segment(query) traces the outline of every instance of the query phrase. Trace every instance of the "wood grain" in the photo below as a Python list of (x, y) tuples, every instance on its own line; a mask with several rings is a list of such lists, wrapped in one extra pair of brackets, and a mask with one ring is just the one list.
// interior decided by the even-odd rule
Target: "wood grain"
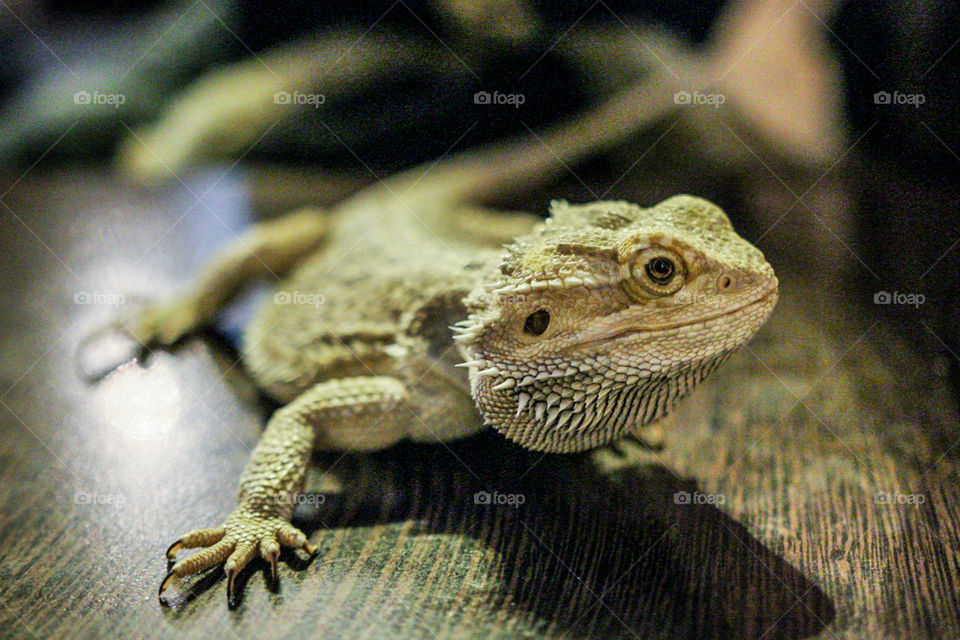
[[(310, 487), (324, 504), (302, 507), (297, 517), (322, 550), (312, 563), (286, 553), (278, 593), (267, 588), (263, 564), (249, 570), (242, 605), (228, 612), (220, 575), (210, 574), (190, 604), (165, 610), (155, 600), (167, 545), (185, 530), (217, 523), (234, 506), (235, 484), (268, 412), (225, 343), (206, 335), (90, 386), (78, 377), (73, 356), (83, 336), (122, 303), (172, 292), (214, 245), (242, 226), (242, 185), (221, 184), (215, 211), (196, 206), (184, 190), (149, 194), (130, 191), (95, 172), (30, 175), (0, 205), (2, 318), (0, 343), (0, 635), (14, 637), (663, 638), (960, 638), (960, 525), (957, 416), (940, 369), (900, 339), (901, 328), (872, 312), (872, 294), (824, 284), (813, 274), (770, 255), (782, 278), (782, 301), (769, 327), (742, 353), (688, 400), (668, 426), (666, 448), (654, 453), (632, 444), (573, 457), (525, 452), (492, 433), (446, 445), (405, 445), (371, 456), (320, 455)], [(476, 504), (477, 492), (494, 492), (520, 504)], [(90, 305), (74, 302), (79, 291), (92, 295)]]

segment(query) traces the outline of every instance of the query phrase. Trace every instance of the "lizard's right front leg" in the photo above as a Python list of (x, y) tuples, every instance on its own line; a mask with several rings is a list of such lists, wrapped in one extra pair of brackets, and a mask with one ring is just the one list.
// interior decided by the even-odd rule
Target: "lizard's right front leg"
[(407, 398), (406, 388), (396, 378), (371, 376), (333, 380), (317, 384), (274, 413), (243, 474), (240, 485), (239, 505), (219, 528), (196, 530), (186, 534), (170, 546), (166, 555), (172, 562), (180, 549), (202, 547), (203, 551), (175, 563), (160, 586), (159, 595), (162, 604), (168, 604), (164, 594), (172, 584), (185, 576), (199, 572), (225, 561), (224, 568), (228, 577), (227, 592), (229, 606), (234, 606), (235, 577), (257, 554), (270, 564), (272, 579), (276, 579), (280, 545), (302, 549), (313, 555), (317, 551), (303, 533), (289, 522), (294, 510), (296, 493), (302, 488), (310, 455), (314, 448), (360, 450), (372, 450), (386, 447), (402, 438), (406, 432), (403, 423), (410, 418), (410, 413), (397, 409)]

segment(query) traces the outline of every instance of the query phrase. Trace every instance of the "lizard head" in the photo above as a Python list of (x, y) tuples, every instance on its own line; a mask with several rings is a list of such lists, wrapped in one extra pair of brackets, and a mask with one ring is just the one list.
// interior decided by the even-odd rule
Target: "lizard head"
[(471, 392), (484, 420), (508, 437), (529, 448), (549, 452), (575, 451), (602, 445), (660, 417), (739, 347), (748, 341), (769, 317), (777, 300), (778, 282), (761, 252), (736, 234), (723, 210), (705, 200), (683, 194), (646, 209), (623, 201), (603, 201), (576, 206), (554, 201), (549, 219), (509, 246), (494, 274), (464, 300), (470, 316), (454, 328), (470, 373)]

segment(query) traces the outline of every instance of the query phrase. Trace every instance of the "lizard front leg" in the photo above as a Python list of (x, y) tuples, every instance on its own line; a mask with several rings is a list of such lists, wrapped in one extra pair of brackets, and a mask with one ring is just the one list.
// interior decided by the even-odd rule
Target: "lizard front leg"
[(117, 326), (142, 345), (151, 346), (159, 345), (168, 346), (211, 321), (234, 297), (246, 285), (257, 277), (285, 273), (305, 256), (314, 251), (324, 237), (326, 226), (324, 214), (319, 209), (305, 208), (290, 212), (275, 219), (256, 224), (224, 248), (208, 263), (185, 291), (172, 300), (156, 302), (125, 318), (118, 319)]
[(239, 504), (220, 527), (191, 531), (172, 544), (166, 554), (172, 562), (180, 549), (202, 547), (203, 551), (175, 563), (160, 585), (159, 596), (162, 604), (168, 604), (165, 594), (169, 587), (180, 579), (223, 562), (228, 579), (227, 592), (229, 607), (235, 603), (234, 587), (237, 574), (256, 556), (264, 558), (270, 565), (272, 578), (276, 580), (278, 555), (282, 546), (302, 549), (313, 555), (316, 549), (302, 532), (289, 522), (294, 510), (296, 493), (302, 488), (310, 455), (314, 448), (332, 449), (373, 450), (389, 446), (406, 435), (403, 424), (411, 415), (399, 408), (407, 399), (406, 387), (396, 378), (371, 376), (333, 380), (317, 384), (274, 413), (243, 474), (240, 485)]

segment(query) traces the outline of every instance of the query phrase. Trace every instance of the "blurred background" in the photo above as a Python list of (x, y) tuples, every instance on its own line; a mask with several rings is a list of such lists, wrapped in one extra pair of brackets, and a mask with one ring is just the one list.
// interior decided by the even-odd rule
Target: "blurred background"
[[(0, 635), (217, 637), (228, 627), (248, 636), (332, 634), (374, 637), (772, 638), (959, 637), (960, 445), (956, 403), (960, 386), (960, 110), (960, 3), (932, 0), (567, 0), (445, 0), (97, 2), (92, 0), (0, 0), (0, 456)], [(543, 143), (544, 130), (633, 85), (655, 92), (647, 127), (591, 161), (568, 166), (558, 184), (499, 203), (545, 215), (549, 200), (625, 199), (647, 206), (682, 191), (710, 198), (726, 211), (741, 234), (762, 249), (780, 276), (781, 300), (772, 320), (737, 357), (680, 406), (663, 451), (599, 452), (596, 459), (535, 456), (489, 434), (444, 447), (406, 445), (370, 457), (338, 456), (322, 464), (349, 470), (343, 496), (331, 495), (311, 533), (324, 552), (307, 571), (285, 571), (279, 595), (250, 582), (247, 618), (222, 606), (222, 589), (208, 589), (185, 613), (161, 609), (154, 599), (169, 540), (232, 509), (236, 482), (269, 412), (228, 343), (241, 332), (254, 298), (235, 307), (216, 331), (87, 385), (73, 358), (89, 333), (129, 306), (178, 292), (204, 262), (256, 220), (309, 204), (329, 205), (398, 171), (511, 138)], [(496, 488), (526, 495), (523, 510), (480, 509), (463, 497)], [(677, 490), (723, 496), (721, 506), (675, 504)]]
[[(586, 167), (571, 168), (573, 178), (564, 195), (573, 199), (599, 195), (586, 183), (607, 185), (606, 194), (647, 204), (681, 190), (715, 198), (754, 239), (761, 239), (825, 278), (845, 278), (860, 287), (856, 302), (905, 319), (902, 324), (941, 375), (957, 376), (957, 344), (958, 188), (958, 5), (930, 0), (685, 1), (681, 0), (536, 2), (452, 0), (338, 3), (286, 1), (265, 3), (212, 0), (142, 3), (5, 0), (0, 11), (0, 164), (13, 181), (25, 171), (100, 167), (130, 184), (156, 188), (180, 182), (204, 167), (221, 166), (251, 192), (253, 215), (264, 215), (306, 202), (328, 202), (397, 170), (502, 138), (532, 134), (627, 85), (666, 79), (674, 108), (655, 120), (642, 138)], [(898, 304), (894, 293), (923, 297), (923, 304)], [(874, 305), (873, 295), (889, 291), (891, 304)], [(543, 212), (543, 199), (528, 204)]]

